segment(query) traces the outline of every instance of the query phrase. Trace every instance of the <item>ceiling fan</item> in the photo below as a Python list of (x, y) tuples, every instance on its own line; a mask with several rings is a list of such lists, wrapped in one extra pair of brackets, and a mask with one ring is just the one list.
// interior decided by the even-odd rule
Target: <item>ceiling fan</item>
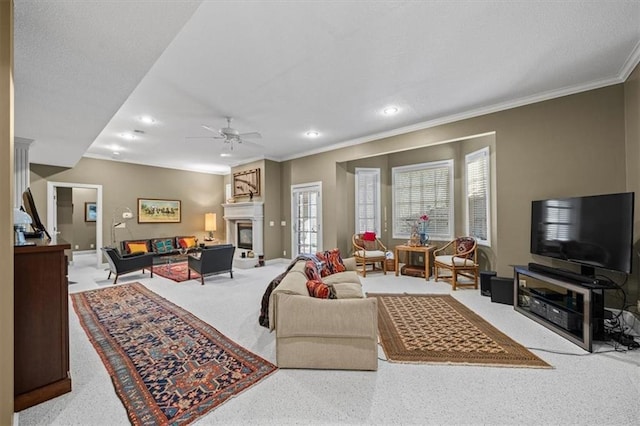
[(206, 138), (222, 139), (225, 144), (229, 144), (228, 147), (229, 151), (233, 151), (234, 144), (236, 143), (248, 146), (261, 147), (261, 145), (245, 140), (249, 138), (261, 138), (261, 134), (258, 132), (254, 132), (240, 133), (238, 130), (231, 127), (232, 117), (226, 117), (227, 122), (227, 126), (219, 129), (216, 129), (210, 126), (202, 125), (203, 128), (217, 135), (215, 136), (210, 136)]

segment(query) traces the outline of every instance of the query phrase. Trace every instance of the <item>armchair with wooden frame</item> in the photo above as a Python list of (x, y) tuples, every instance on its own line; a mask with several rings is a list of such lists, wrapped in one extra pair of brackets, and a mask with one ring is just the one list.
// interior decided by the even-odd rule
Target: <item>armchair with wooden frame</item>
[[(459, 237), (434, 252), (434, 269), (435, 281), (442, 279), (450, 282), (454, 291), (459, 287), (469, 287), (478, 288), (479, 266), (477, 262), (477, 241), (472, 237)], [(459, 282), (460, 276), (473, 280), (471, 281)], [(442, 275), (442, 270), (448, 271)]]
[(386, 266), (386, 256), (387, 248), (373, 232), (370, 233), (354, 234), (352, 238), (353, 254), (357, 266), (361, 265), (362, 269), (359, 271), (363, 277), (366, 277), (367, 269), (368, 264), (372, 265), (372, 271), (376, 271), (376, 264), (380, 263), (381, 269), (386, 276), (387, 269)]

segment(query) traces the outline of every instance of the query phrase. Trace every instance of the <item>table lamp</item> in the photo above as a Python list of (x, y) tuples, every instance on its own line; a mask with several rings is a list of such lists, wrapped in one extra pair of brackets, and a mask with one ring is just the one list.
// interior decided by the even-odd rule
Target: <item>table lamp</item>
[(204, 239), (207, 241), (213, 241), (213, 232), (217, 230), (216, 218), (216, 214), (214, 213), (206, 213), (205, 216), (205, 231), (209, 233), (207, 238)]

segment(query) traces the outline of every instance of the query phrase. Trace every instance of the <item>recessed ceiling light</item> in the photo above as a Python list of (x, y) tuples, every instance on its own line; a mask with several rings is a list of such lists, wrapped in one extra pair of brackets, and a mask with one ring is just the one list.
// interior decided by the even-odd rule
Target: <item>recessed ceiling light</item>
[(134, 134), (130, 133), (121, 133), (120, 136), (122, 138), (130, 141), (136, 139), (136, 137)]
[(317, 131), (313, 130), (310, 130), (306, 132), (305, 135), (310, 138), (315, 138), (319, 136), (321, 134)]
[(399, 109), (397, 107), (391, 106), (390, 107), (386, 107), (383, 111), (384, 114), (387, 115), (393, 115), (397, 113), (398, 113)]
[(224, 152), (220, 154), (220, 157), (230, 157), (231, 155), (231, 153), (225, 152)]
[(143, 116), (138, 119), (143, 123), (148, 124), (154, 124), (156, 121), (153, 117), (149, 116)]

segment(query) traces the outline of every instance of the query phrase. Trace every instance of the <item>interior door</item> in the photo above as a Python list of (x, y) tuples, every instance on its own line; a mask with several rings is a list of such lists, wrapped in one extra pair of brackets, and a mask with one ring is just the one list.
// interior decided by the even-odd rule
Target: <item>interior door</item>
[(291, 189), (292, 199), (292, 258), (302, 253), (315, 253), (322, 248), (322, 240), (321, 227), (322, 221), (321, 182), (306, 184), (292, 185)]

